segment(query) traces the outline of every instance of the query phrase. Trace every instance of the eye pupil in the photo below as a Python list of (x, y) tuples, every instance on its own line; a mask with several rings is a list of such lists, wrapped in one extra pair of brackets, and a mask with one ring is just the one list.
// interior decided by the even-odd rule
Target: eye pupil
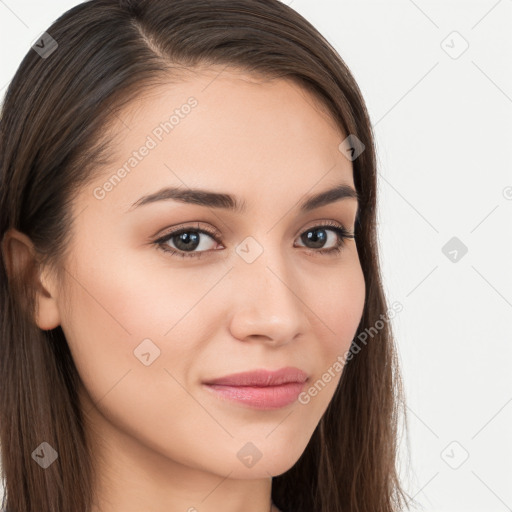
[[(322, 228), (313, 229), (309, 230), (304, 234), (302, 238), (303, 242), (308, 241), (313, 242), (315, 248), (323, 246), (327, 240), (326, 230)], [(322, 235), (318, 235), (319, 232)]]

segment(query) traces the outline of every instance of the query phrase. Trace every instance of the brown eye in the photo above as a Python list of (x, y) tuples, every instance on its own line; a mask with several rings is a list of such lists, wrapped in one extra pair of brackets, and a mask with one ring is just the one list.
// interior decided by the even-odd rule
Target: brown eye
[(216, 237), (217, 235), (206, 230), (193, 227), (188, 228), (182, 228), (172, 231), (155, 241), (155, 242), (161, 249), (174, 255), (185, 257), (199, 257), (204, 252), (209, 252), (214, 247), (216, 243), (220, 243)]

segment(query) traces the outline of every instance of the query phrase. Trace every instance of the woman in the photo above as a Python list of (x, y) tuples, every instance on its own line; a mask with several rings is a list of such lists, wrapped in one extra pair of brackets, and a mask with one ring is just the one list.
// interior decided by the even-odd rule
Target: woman
[(1, 446), (8, 512), (69, 511), (329, 512), (398, 510), (406, 500), (396, 472), (397, 422), (402, 401), (398, 369), (379, 271), (376, 238), (376, 166), (371, 126), (360, 90), (340, 56), (304, 18), (277, 0), (93, 0), (74, 7), (55, 22), (27, 54), (8, 89), (2, 111), (0, 142), (2, 187), (0, 236), (2, 240)]

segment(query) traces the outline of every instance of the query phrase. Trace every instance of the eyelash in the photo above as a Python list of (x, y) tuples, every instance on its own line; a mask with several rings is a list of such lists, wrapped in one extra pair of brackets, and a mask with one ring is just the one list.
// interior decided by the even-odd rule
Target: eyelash
[[(165, 252), (170, 254), (171, 256), (200, 258), (203, 253), (213, 252), (211, 250), (207, 251), (187, 252), (171, 248), (166, 244), (171, 238), (187, 232), (192, 232), (205, 234), (209, 236), (219, 244), (220, 233), (201, 228), (197, 225), (183, 228), (179, 228), (166, 234), (154, 241), (155, 245)], [(306, 248), (307, 252), (318, 254), (335, 255), (341, 252), (345, 244), (345, 240), (355, 238), (354, 234), (350, 233), (340, 224), (328, 221), (323, 224), (309, 228), (300, 235), (310, 231), (315, 231), (324, 228), (335, 232), (339, 238), (338, 244), (334, 247), (327, 249), (317, 249)]]

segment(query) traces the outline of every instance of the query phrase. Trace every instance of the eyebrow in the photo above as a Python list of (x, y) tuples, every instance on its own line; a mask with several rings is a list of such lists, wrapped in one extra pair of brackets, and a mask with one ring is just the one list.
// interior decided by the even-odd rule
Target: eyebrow
[[(189, 204), (195, 204), (206, 207), (223, 209), (239, 213), (245, 212), (246, 208), (246, 203), (227, 193), (221, 193), (200, 189), (187, 189), (171, 187), (165, 187), (154, 193), (144, 196), (139, 199), (129, 208), (128, 212), (133, 210), (141, 206), (161, 201), (169, 200), (173, 200)], [(346, 184), (341, 184), (335, 187), (311, 196), (307, 196), (304, 200), (299, 203), (299, 209), (300, 213), (305, 213), (328, 204), (349, 198), (355, 199), (359, 204), (359, 196), (355, 189)]]

